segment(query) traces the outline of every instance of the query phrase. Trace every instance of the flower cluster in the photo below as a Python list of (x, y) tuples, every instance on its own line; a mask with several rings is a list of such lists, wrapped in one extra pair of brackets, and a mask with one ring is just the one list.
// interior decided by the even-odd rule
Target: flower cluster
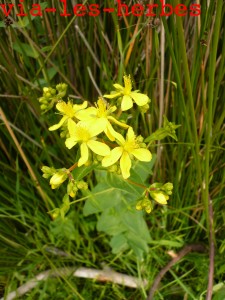
[[(87, 100), (80, 104), (74, 104), (71, 98), (64, 102), (63, 97), (66, 95), (67, 85), (62, 83), (56, 86), (56, 89), (48, 88), (43, 88), (43, 96), (39, 99), (42, 111), (46, 112), (54, 106), (61, 116), (59, 122), (49, 127), (50, 131), (61, 129), (61, 137), (65, 137), (65, 146), (69, 149), (76, 148), (78, 154), (78, 158), (74, 165), (68, 169), (65, 168), (57, 169), (45, 166), (42, 169), (44, 178), (50, 178), (50, 184), (52, 189), (58, 188), (62, 183), (68, 179), (67, 191), (60, 214), (66, 213), (68, 206), (68, 197), (75, 197), (78, 189), (88, 189), (86, 181), (77, 181), (72, 174), (73, 169), (92, 164), (111, 172), (116, 172), (122, 176), (125, 180), (129, 178), (133, 160), (137, 160), (147, 162), (151, 161), (152, 155), (144, 142), (144, 137), (136, 135), (132, 127), (119, 117), (135, 105), (140, 108), (141, 113), (145, 112), (149, 107), (150, 100), (148, 96), (141, 93), (137, 90), (132, 91), (132, 84), (130, 76), (124, 76), (124, 87), (118, 83), (113, 85), (116, 90), (99, 98), (94, 106), (90, 106)], [(169, 187), (162, 186), (156, 185), (149, 188), (148, 193), (154, 200), (161, 204), (166, 204), (169, 197)], [(146, 195), (142, 200), (139, 201), (136, 208), (140, 209), (144, 208), (149, 213), (152, 209), (152, 203)], [(104, 99), (115, 99), (120, 106), (118, 110), (116, 105), (110, 104)], [(174, 129), (173, 124), (169, 124), (173, 131)], [(59, 212), (55, 213), (58, 216)]]
[(153, 208), (152, 201), (153, 200), (158, 203), (162, 205), (166, 205), (170, 195), (172, 194), (173, 186), (173, 184), (168, 182), (169, 183), (164, 184), (164, 185), (161, 183), (155, 183), (149, 186), (151, 187), (147, 188), (143, 195), (139, 200), (136, 205), (136, 209), (138, 210), (142, 210), (143, 209), (148, 213), (150, 213), (151, 212)]
[[(102, 166), (106, 168), (118, 162), (119, 160), (120, 170), (123, 177), (126, 180), (130, 175), (130, 171), (133, 159), (135, 158), (141, 161), (151, 161), (152, 155), (143, 142), (142, 147), (136, 138), (133, 128), (121, 121), (117, 120), (113, 113), (117, 110), (117, 106), (110, 106), (104, 98), (99, 98), (94, 107), (88, 107), (88, 103), (86, 100), (81, 104), (75, 104), (69, 99), (66, 103), (63, 100), (57, 101), (56, 108), (62, 116), (58, 124), (53, 125), (48, 129), (51, 131), (57, 130), (61, 127), (66, 127), (68, 134), (65, 143), (66, 147), (70, 149), (79, 144), (80, 156), (78, 163), (78, 167), (90, 163), (91, 153), (102, 156)], [(113, 85), (119, 92), (111, 95), (105, 95), (106, 98), (113, 98), (122, 96), (121, 110), (127, 110), (133, 106), (132, 98), (138, 106), (142, 106), (146, 104), (150, 101), (147, 95), (142, 94), (137, 91), (132, 92), (132, 86), (130, 76), (124, 76), (124, 80), (125, 88), (118, 84)], [(40, 100), (47, 97), (45, 93), (54, 94), (56, 90), (52, 89), (44, 88), (44, 95)], [(126, 141), (123, 136), (123, 135), (114, 129), (115, 125), (126, 131)], [(114, 142), (111, 149), (107, 142)], [(98, 136), (102, 134), (106, 135), (101, 138)], [(64, 178), (62, 175), (62, 181)]]

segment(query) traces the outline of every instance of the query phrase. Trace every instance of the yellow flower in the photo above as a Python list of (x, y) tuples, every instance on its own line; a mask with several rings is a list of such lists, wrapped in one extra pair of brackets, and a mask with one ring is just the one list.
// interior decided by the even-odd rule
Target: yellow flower
[(124, 87), (119, 84), (115, 84), (113, 85), (116, 89), (115, 93), (108, 95), (104, 95), (104, 97), (110, 99), (122, 96), (121, 108), (123, 112), (133, 107), (133, 101), (139, 106), (143, 106), (147, 104), (150, 100), (148, 96), (144, 94), (137, 92), (139, 91), (133, 91), (132, 93), (132, 84), (130, 76), (131, 75), (127, 76), (126, 75), (122, 78), (124, 78)]
[(97, 135), (102, 132), (102, 128), (98, 126), (98, 124), (91, 126), (93, 127), (88, 127), (84, 122), (80, 122), (76, 123), (70, 119), (68, 121), (68, 128), (70, 136), (70, 137), (66, 139), (66, 147), (70, 149), (78, 143), (80, 143), (80, 146), (81, 156), (78, 162), (78, 167), (82, 166), (83, 165), (88, 161), (89, 153), (89, 149), (90, 149), (95, 153), (102, 156), (106, 156), (110, 154), (110, 148), (105, 144), (95, 140)]
[(79, 104), (72, 105), (74, 104), (70, 101), (68, 101), (68, 103), (63, 102), (65, 101), (60, 101), (62, 102), (57, 103), (56, 107), (58, 111), (60, 111), (63, 115), (63, 116), (59, 123), (54, 125), (49, 128), (50, 131), (52, 131), (56, 130), (61, 127), (64, 123), (70, 119), (73, 119), (80, 110), (84, 110), (87, 106), (87, 101), (84, 101), (84, 103), (79, 105)]
[(121, 136), (123, 135), (118, 134), (117, 139), (120, 145), (119, 147), (115, 147), (111, 152), (110, 155), (106, 156), (102, 161), (102, 165), (103, 167), (107, 167), (113, 165), (116, 161), (120, 160), (120, 166), (123, 178), (126, 179), (130, 176), (131, 160), (133, 156), (137, 158), (138, 160), (147, 162), (151, 160), (152, 159), (152, 155), (149, 150), (142, 148), (140, 148), (139, 144), (135, 136), (133, 129), (129, 127), (126, 138), (126, 140)]
[(110, 121), (124, 128), (128, 128), (129, 126), (121, 122), (120, 122), (110, 115), (112, 113), (117, 109), (116, 106), (110, 107), (108, 108), (106, 103), (103, 98), (99, 98), (97, 102), (96, 107), (92, 107), (88, 108), (77, 113), (76, 117), (80, 120), (83, 121), (91, 127), (94, 125), (96, 125), (102, 128), (102, 132), (104, 131), (107, 137), (112, 141), (114, 141), (118, 133), (114, 130), (110, 122)]

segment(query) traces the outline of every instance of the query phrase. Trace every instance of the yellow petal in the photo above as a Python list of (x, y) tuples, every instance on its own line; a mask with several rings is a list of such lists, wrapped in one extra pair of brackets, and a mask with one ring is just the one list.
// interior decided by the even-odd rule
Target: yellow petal
[(74, 136), (74, 134), (76, 131), (76, 124), (73, 120), (69, 119), (68, 122), (68, 128), (70, 136)]
[(61, 127), (68, 118), (68, 116), (63, 116), (59, 123), (54, 125), (50, 127), (49, 126), (49, 131), (53, 131), (56, 130)]
[(82, 166), (83, 165), (88, 161), (89, 151), (86, 143), (82, 143), (80, 146), (81, 157), (80, 158), (78, 162), (78, 167)]
[(103, 95), (103, 97), (110, 99), (112, 99), (120, 96), (122, 94), (120, 93), (114, 93), (107, 95)]
[(130, 176), (131, 160), (128, 153), (125, 151), (124, 151), (120, 160), (120, 166), (123, 178), (126, 179)]
[(85, 101), (81, 104), (75, 104), (73, 105), (73, 109), (76, 113), (77, 112), (81, 110), (83, 110), (87, 107), (88, 103), (89, 102)]
[(138, 148), (140, 149), (135, 149), (131, 151), (131, 155), (132, 153), (138, 160), (147, 162), (150, 161), (151, 161), (152, 157), (152, 155), (150, 151), (146, 149), (142, 148)]
[(100, 118), (98, 119), (94, 122), (93, 122), (88, 126), (89, 128), (90, 137), (94, 137), (96, 136), (105, 130), (107, 123), (107, 119), (105, 118)]
[(110, 148), (105, 144), (94, 140), (90, 140), (87, 142), (87, 146), (95, 153), (102, 156), (106, 156), (110, 154)]
[(67, 138), (65, 142), (66, 147), (69, 149), (70, 149), (77, 144), (77, 141), (72, 137), (68, 138)]
[(138, 106), (142, 106), (148, 103), (149, 99), (147, 95), (135, 92), (131, 92), (130, 95), (135, 102)]
[(115, 148), (111, 151), (110, 155), (107, 156), (103, 158), (102, 162), (102, 166), (105, 167), (111, 166), (112, 165), (116, 162), (118, 161), (121, 156), (123, 152), (123, 148), (121, 147), (117, 147)]
[[(115, 141), (114, 132), (114, 129), (112, 127), (111, 125), (112, 124), (108, 125), (107, 126), (104, 132), (105, 132), (106, 136), (108, 137), (110, 141)], [(113, 129), (113, 130), (112, 132), (112, 128)]]
[(119, 84), (113, 84), (113, 86), (117, 89), (122, 91), (124, 88), (124, 87)]
[(72, 107), (63, 101), (62, 101), (56, 104), (56, 106), (57, 110), (65, 114), (67, 114), (70, 110)]
[(91, 119), (96, 118), (97, 113), (97, 109), (94, 107), (90, 107), (86, 109), (83, 109), (77, 112), (76, 114), (76, 118), (82, 121), (93, 120)]
[(115, 137), (117, 141), (117, 143), (118, 141), (120, 145), (124, 145), (125, 144), (125, 140), (123, 136), (121, 134), (117, 133)]
[(127, 95), (124, 95), (122, 99), (121, 106), (122, 111), (125, 111), (131, 108), (132, 106), (133, 108), (133, 102), (131, 97)]
[(129, 127), (127, 134), (127, 141), (133, 142), (135, 139), (135, 135), (132, 127)]
[(117, 120), (113, 117), (112, 116), (108, 116), (108, 120), (109, 120), (120, 126), (124, 128), (128, 128), (130, 126)]
[(120, 138), (120, 134), (114, 130), (114, 129), (110, 123), (111, 122), (107, 122), (106, 132), (105, 130), (105, 132), (108, 138), (112, 141), (116, 140), (115, 139), (115, 138), (119, 139)]

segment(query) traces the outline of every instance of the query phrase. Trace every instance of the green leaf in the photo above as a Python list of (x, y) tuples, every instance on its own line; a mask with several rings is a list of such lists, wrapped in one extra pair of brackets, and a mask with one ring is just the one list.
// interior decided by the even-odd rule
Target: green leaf
[(75, 168), (72, 172), (73, 177), (74, 175), (75, 180), (80, 180), (82, 179), (87, 175), (93, 170), (97, 167), (96, 166), (92, 164), (92, 165), (87, 166), (83, 166)]
[[(92, 190), (91, 194), (91, 198), (88, 199), (85, 203), (83, 210), (84, 215), (87, 216), (91, 214), (92, 214), (104, 211), (107, 209), (111, 208), (119, 204), (121, 200), (121, 191), (117, 190), (116, 190), (105, 183), (103, 182), (99, 184)], [(99, 194), (97, 193), (102, 191), (105, 191), (105, 193), (101, 193)]]
[(112, 247), (112, 251), (115, 255), (116, 254), (125, 250), (130, 246), (128, 245), (126, 237), (125, 238), (124, 234), (119, 234), (114, 236), (113, 236), (110, 242), (110, 246)]
[(19, 42), (20, 43), (17, 42), (13, 43), (13, 49), (19, 53), (23, 55), (37, 59), (39, 57), (39, 53), (33, 48), (28, 44)]
[(135, 234), (131, 232), (127, 232), (125, 236), (129, 245), (134, 252), (137, 256), (139, 259), (143, 259), (143, 257), (144, 253), (148, 253), (149, 249), (149, 247), (146, 241), (136, 234)]
[(155, 131), (155, 132), (145, 139), (145, 142), (151, 142), (157, 140), (161, 140), (168, 136), (169, 136), (175, 140), (177, 141), (177, 138), (175, 130), (181, 126), (182, 125), (176, 125), (175, 123), (171, 122), (169, 122), (165, 115), (164, 118), (164, 120), (163, 127)]
[(150, 233), (145, 221), (143, 217), (143, 212), (135, 210), (129, 211), (128, 211), (121, 216), (121, 219), (123, 223), (126, 227), (128, 232), (132, 232), (140, 237), (147, 242), (150, 242), (151, 240)]
[(132, 167), (131, 175), (130, 179), (131, 179), (134, 181), (139, 182), (138, 179), (138, 176), (142, 181), (139, 183), (144, 183), (147, 179), (152, 173), (152, 169), (155, 163), (156, 159), (156, 154), (153, 154), (152, 159), (150, 162), (146, 162), (136, 161), (135, 162)]
[(71, 240), (76, 240), (77, 234), (77, 233), (74, 226), (74, 221), (71, 219), (67, 217), (63, 218), (58, 218), (51, 222), (50, 226), (50, 230), (53, 235), (58, 239), (63, 239), (65, 238)]
[(122, 191), (124, 193), (128, 193), (131, 198), (136, 199), (141, 196), (144, 190), (140, 187), (130, 183), (126, 180), (124, 180), (122, 176), (114, 174), (115, 173), (110, 173), (107, 178), (107, 182), (110, 186)]
[(98, 231), (102, 231), (110, 235), (117, 235), (123, 232), (127, 229), (125, 225), (123, 224), (121, 219), (119, 217), (118, 219), (118, 214), (113, 207), (111, 209), (104, 211), (100, 217), (97, 224), (97, 229)]

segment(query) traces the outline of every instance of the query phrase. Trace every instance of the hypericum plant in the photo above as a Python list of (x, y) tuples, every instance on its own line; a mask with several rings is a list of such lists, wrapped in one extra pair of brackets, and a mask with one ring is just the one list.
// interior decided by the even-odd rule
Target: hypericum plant
[[(152, 155), (148, 148), (152, 142), (169, 136), (177, 140), (175, 130), (179, 125), (169, 122), (164, 116), (164, 126), (148, 137), (146, 138), (136, 134), (134, 128), (130, 125), (127, 111), (135, 106), (139, 108), (142, 114), (146, 113), (149, 107), (150, 100), (148, 96), (139, 92), (138, 90), (132, 91), (132, 84), (131, 77), (124, 75), (124, 87), (119, 84), (114, 84), (115, 91), (114, 91), (99, 98), (93, 107), (86, 101), (80, 104), (74, 104), (71, 98), (64, 102), (63, 97), (66, 95), (67, 85), (63, 83), (56, 86), (56, 89), (44, 87), (43, 92), (43, 96), (39, 99), (42, 111), (46, 112), (55, 106), (61, 117), (58, 124), (53, 125), (49, 128), (50, 132), (58, 129), (62, 130), (60, 136), (65, 139), (65, 146), (73, 151), (76, 158), (73, 165), (69, 168), (64, 167), (56, 170), (54, 167), (42, 166), (43, 178), (50, 178), (50, 184), (52, 189), (56, 189), (67, 180), (67, 190), (62, 202), (61, 207), (57, 208), (50, 212), (54, 220), (59, 217), (64, 218), (70, 207), (75, 201), (70, 202), (70, 197), (75, 198), (81, 189), (85, 194), (90, 193), (87, 182), (85, 180), (86, 175), (94, 170), (98, 183), (96, 187), (99, 193), (105, 192), (107, 196), (107, 188), (113, 187), (115, 199), (105, 199), (109, 204), (100, 203), (102, 199), (93, 196), (94, 190), (91, 191), (94, 202), (98, 207), (97, 211), (101, 211), (105, 214), (108, 209), (112, 209), (114, 205), (113, 201), (118, 204), (118, 199), (121, 198), (116, 192), (126, 195), (125, 201), (128, 201), (133, 207), (134, 202), (137, 210), (144, 210), (149, 214), (152, 210), (154, 201), (162, 205), (166, 205), (173, 188), (172, 183), (155, 183), (150, 185), (145, 183), (150, 174), (149, 163), (152, 159)], [(88, 202), (83, 212), (87, 215), (96, 211), (96, 207), (91, 209)], [(110, 105), (104, 98), (112, 99)], [(138, 170), (142, 165), (143, 167), (138, 173)], [(97, 178), (101, 172), (100, 180)], [(128, 122), (123, 121), (127, 117)], [(123, 181), (127, 184), (123, 186)]]

